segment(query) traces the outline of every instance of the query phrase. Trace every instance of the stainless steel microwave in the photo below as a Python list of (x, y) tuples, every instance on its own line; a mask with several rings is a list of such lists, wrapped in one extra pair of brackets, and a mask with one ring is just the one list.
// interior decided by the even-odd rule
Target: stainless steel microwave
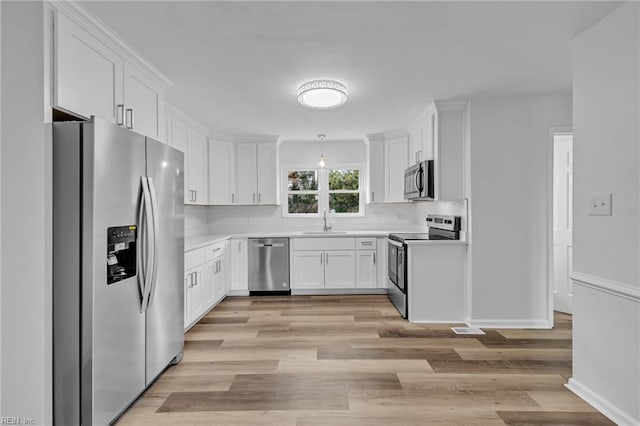
[(404, 199), (409, 200), (434, 200), (434, 160), (427, 160), (418, 163), (405, 170), (404, 179)]

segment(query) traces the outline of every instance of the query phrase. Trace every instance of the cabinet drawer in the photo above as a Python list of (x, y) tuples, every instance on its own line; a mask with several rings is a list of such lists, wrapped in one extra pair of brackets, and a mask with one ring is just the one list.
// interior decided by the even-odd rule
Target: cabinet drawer
[(208, 246), (204, 248), (205, 252), (205, 261), (209, 261), (219, 257), (224, 254), (227, 241), (225, 240), (212, 245)]
[(361, 250), (375, 250), (376, 248), (376, 238), (374, 237), (358, 237), (360, 238), (356, 238), (356, 249)]
[(319, 238), (298, 238), (292, 239), (293, 250), (351, 250), (355, 249), (355, 238), (344, 238), (323, 237)]
[(193, 250), (185, 253), (184, 265), (185, 271), (193, 268), (204, 263), (205, 261), (205, 248)]

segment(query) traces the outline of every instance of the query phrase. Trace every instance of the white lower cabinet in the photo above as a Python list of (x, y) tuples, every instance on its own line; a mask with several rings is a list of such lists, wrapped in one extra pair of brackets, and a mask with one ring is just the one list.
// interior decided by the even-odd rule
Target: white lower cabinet
[(205, 309), (204, 290), (205, 286), (204, 277), (205, 270), (204, 265), (200, 265), (185, 272), (185, 310), (185, 328), (189, 327), (194, 320), (204, 313)]
[(356, 287), (355, 258), (355, 251), (339, 250), (335, 251), (326, 251), (325, 254), (324, 287), (328, 289), (333, 289), (352, 288)]
[(230, 288), (229, 280), (228, 241), (223, 241), (203, 248), (190, 251), (185, 253), (185, 272), (184, 289), (185, 293), (184, 318), (185, 331), (190, 327), (226, 296)]
[(292, 239), (292, 289), (296, 290), (341, 289), (372, 289), (378, 287), (378, 258), (376, 238), (325, 238), (306, 238)]
[(230, 277), (229, 282), (230, 291), (234, 291), (234, 294), (241, 295), (248, 294), (248, 266), (247, 243), (247, 239), (231, 239), (230, 243), (229, 258), (230, 267), (229, 268)]
[(377, 255), (376, 250), (360, 250), (356, 252), (356, 288), (377, 288)]
[(292, 287), (299, 289), (313, 289), (324, 288), (325, 284), (324, 261), (324, 251), (293, 251), (293, 272)]

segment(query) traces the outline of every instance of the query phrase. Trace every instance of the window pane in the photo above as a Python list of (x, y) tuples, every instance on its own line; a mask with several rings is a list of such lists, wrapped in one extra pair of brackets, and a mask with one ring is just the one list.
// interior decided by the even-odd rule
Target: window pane
[(340, 213), (359, 213), (359, 193), (333, 193), (329, 195), (329, 208), (331, 212)]
[(329, 170), (329, 190), (359, 190), (359, 170)]
[(318, 196), (314, 194), (292, 194), (288, 196), (288, 213), (293, 214), (301, 214), (318, 213)]
[(301, 171), (288, 171), (288, 191), (314, 190), (318, 190), (318, 179), (316, 170), (305, 170)]

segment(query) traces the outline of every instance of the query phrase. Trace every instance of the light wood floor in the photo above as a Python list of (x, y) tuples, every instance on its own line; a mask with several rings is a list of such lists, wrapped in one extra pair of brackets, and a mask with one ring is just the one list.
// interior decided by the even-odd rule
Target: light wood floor
[(169, 368), (120, 420), (117, 425), (248, 425), (347, 426), (366, 425), (402, 426), (441, 424), (479, 425), (603, 425), (611, 422), (563, 386), (571, 375), (571, 316), (556, 314), (554, 330), (486, 330), (485, 336), (458, 336), (449, 329), (450, 325), (413, 325), (401, 318), (385, 296), (294, 296), (289, 297), (234, 297), (226, 299), (186, 334), (184, 358), (179, 365)]

